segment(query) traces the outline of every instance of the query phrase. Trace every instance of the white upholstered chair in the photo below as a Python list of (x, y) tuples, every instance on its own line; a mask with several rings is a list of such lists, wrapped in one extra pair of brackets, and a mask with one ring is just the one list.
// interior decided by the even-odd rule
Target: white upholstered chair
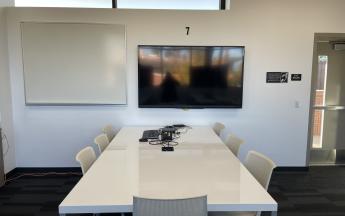
[[(247, 169), (266, 190), (268, 189), (269, 184), (273, 170), (276, 166), (274, 162), (269, 158), (259, 153), (254, 151), (250, 151), (247, 155), (244, 164)], [(261, 212), (211, 212), (207, 215), (212, 216), (260, 216)]]
[(155, 199), (151, 199), (135, 197), (133, 199), (133, 216), (207, 216), (207, 199), (206, 195), (201, 197), (182, 199), (166, 200)]
[(116, 134), (116, 132), (112, 126), (113, 125), (108, 124), (110, 125), (106, 125), (102, 130), (103, 133), (107, 135), (109, 141), (110, 143), (115, 136)]
[(225, 142), (225, 143), (229, 149), (233, 152), (234, 155), (238, 156), (239, 150), (240, 150), (240, 146), (244, 143), (244, 140), (240, 139), (240, 138), (233, 134), (229, 134)]
[(245, 166), (249, 171), (263, 187), (267, 190), (268, 188), (271, 177), (273, 170), (276, 166), (274, 162), (269, 158), (264, 155), (259, 153), (255, 151), (250, 151), (247, 155), (247, 156), (244, 163)]
[(221, 123), (217, 122), (213, 125), (213, 129), (215, 133), (219, 136), (220, 136), (221, 132), (225, 127), (225, 125)]
[(94, 140), (94, 142), (98, 147), (100, 155), (109, 144), (108, 136), (105, 134), (102, 134), (98, 135)]
[(83, 175), (86, 173), (95, 161), (96, 159), (96, 155), (92, 147), (88, 146), (77, 153), (76, 158), (76, 159), (79, 163), (81, 167)]

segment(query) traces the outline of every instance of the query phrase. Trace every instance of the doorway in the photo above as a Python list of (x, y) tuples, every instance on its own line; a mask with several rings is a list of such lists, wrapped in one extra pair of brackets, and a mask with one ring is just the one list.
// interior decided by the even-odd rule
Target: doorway
[(310, 152), (309, 165), (332, 165), (345, 164), (345, 34), (335, 34), (317, 33), (315, 36), (314, 47), (313, 72), (311, 102), (309, 138), (310, 148)]

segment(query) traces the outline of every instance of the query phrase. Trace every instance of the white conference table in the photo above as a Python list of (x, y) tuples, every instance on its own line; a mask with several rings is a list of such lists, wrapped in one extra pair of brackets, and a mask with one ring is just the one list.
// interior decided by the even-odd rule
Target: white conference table
[(153, 127), (123, 127), (110, 144), (88, 171), (80, 180), (59, 206), (60, 215), (79, 213), (119, 213), (132, 212), (133, 204), (133, 196), (161, 199), (172, 199), (193, 197), (203, 195), (208, 195), (208, 211), (265, 211), (272, 212), (272, 215), (276, 215), (278, 204), (256, 180), (222, 141), (209, 127), (194, 127), (181, 135), (178, 140), (179, 144), (173, 152), (162, 152), (161, 147), (138, 142), (144, 130), (157, 129)]

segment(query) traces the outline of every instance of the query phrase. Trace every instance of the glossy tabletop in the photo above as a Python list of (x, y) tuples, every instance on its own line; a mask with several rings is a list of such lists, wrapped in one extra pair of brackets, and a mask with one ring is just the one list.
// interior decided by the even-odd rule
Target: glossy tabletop
[(141, 143), (137, 140), (142, 136), (143, 131), (155, 128), (141, 127), (124, 127), (116, 136), (107, 148), (59, 206), (59, 214), (72, 213), (96, 213), (119, 212), (131, 212), (133, 196), (137, 196), (149, 198), (168, 199), (184, 198), (204, 195), (208, 195), (208, 211), (277, 211), (277, 204), (272, 198), (224, 144), (220, 138), (208, 127), (194, 127), (186, 131), (177, 139), (179, 143), (174, 152), (162, 152), (160, 146), (154, 146), (147, 143)]

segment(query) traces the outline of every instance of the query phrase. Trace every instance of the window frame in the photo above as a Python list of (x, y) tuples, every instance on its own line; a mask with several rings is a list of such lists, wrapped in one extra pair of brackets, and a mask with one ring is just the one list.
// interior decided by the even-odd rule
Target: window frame
[(110, 0), (104, 0), (103, 2), (99, 3), (99, 1), (93, 1), (89, 2), (82, 0), (84, 1), (71, 1), (60, 1), (62, 0), (56, 1), (52, 1), (52, 2), (40, 0), (13, 0), (13, 7), (18, 7), (39, 8), (81, 8), (102, 9), (111, 9), (112, 7), (112, 1)]
[[(219, 10), (225, 10), (226, 8), (226, 0), (219, 0)], [(117, 0), (112, 0), (112, 8), (117, 9)]]

